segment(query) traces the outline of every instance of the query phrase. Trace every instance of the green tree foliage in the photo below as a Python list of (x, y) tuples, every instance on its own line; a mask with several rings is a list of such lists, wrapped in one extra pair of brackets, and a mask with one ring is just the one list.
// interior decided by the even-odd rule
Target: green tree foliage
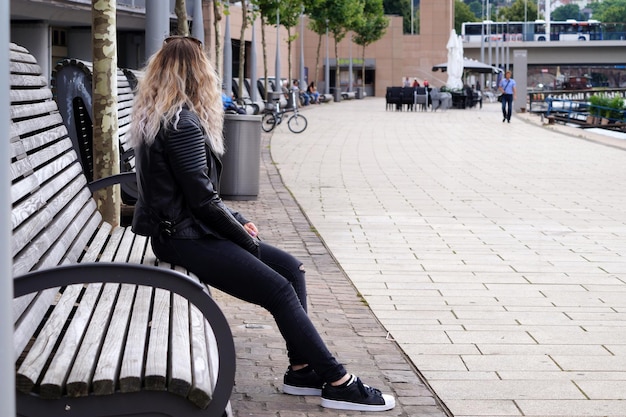
[(354, 33), (353, 41), (358, 45), (362, 46), (362, 74), (361, 79), (363, 84), (365, 81), (365, 50), (367, 46), (382, 38), (385, 33), (389, 23), (388, 18), (384, 16), (383, 0), (367, 0), (364, 5), (363, 12), (356, 21), (352, 29)]
[(602, 22), (613, 23), (626, 23), (626, 0), (604, 0), (601, 2), (590, 3), (589, 6), (592, 11), (592, 18)]
[(335, 82), (335, 89), (340, 88), (340, 74), (338, 50), (338, 45), (345, 37), (348, 31), (353, 28), (363, 12), (365, 0), (335, 0), (327, 3), (329, 7), (328, 12), (328, 28), (335, 42), (336, 73)]
[(320, 54), (322, 39), (326, 32), (328, 27), (328, 18), (329, 8), (327, 4), (330, 0), (304, 0), (305, 12), (309, 17), (309, 23), (308, 28), (318, 34), (318, 40), (316, 54), (316, 65), (314, 77), (315, 84), (317, 85), (319, 78), (320, 58)]
[(384, 13), (388, 15), (397, 15), (403, 17), (403, 33), (411, 33), (411, 5), (410, 0), (383, 0)]
[(470, 1), (465, 1), (465, 2), (471, 11), (478, 20), (482, 20), (483, 14), (483, 9), (482, 2), (479, 0), (474, 0)]
[(288, 33), (287, 43), (288, 41), (288, 79), (291, 80), (292, 74), (292, 66), (291, 57), (292, 45), (294, 40), (297, 39), (298, 35), (292, 33), (293, 28), (299, 23), (304, 6), (302, 0), (280, 1), (280, 24), (286, 28)]
[(555, 10), (551, 12), (551, 20), (558, 21), (564, 21), (568, 19), (583, 20), (579, 6), (575, 4), (567, 4), (569, 5), (564, 5), (556, 8)]
[[(537, 5), (536, 0), (515, 0), (509, 7), (503, 7), (498, 10), (498, 19), (501, 21), (525, 21), (525, 17), (530, 21), (534, 21), (537, 17)], [(526, 12), (525, 10), (525, 6), (527, 6)]]
[(481, 20), (477, 18), (471, 10), (470, 7), (461, 0), (455, 0), (454, 8), (455, 16), (455, 29), (457, 34), (461, 34), (461, 29), (462, 23), (467, 22), (472, 22)]

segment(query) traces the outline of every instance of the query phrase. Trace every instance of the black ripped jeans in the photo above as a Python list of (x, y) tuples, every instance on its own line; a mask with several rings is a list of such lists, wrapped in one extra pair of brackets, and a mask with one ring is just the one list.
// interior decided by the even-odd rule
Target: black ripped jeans
[(325, 382), (335, 382), (345, 375), (346, 370), (331, 354), (307, 315), (305, 274), (301, 262), (287, 252), (262, 242), (260, 248), (260, 259), (231, 241), (208, 237), (197, 239), (174, 239), (163, 236), (159, 238), (151, 239), (154, 252), (160, 260), (185, 267), (206, 284), (245, 301), (261, 306), (272, 314), (286, 343), (289, 359), (291, 365), (310, 364)]

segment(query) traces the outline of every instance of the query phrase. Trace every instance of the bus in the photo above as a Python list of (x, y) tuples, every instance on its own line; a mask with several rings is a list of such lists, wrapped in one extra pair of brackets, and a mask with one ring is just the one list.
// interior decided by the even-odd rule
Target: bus
[(463, 22), (461, 34), (464, 42), (470, 43), (479, 42), (482, 38), (485, 42), (504, 41), (514, 42), (527, 41), (547, 41), (549, 36), (549, 41), (576, 41), (603, 40), (602, 24), (597, 20), (579, 21), (574, 20), (560, 21), (551, 21), (548, 28), (548, 22), (541, 20), (537, 20), (533, 22), (495, 22), (491, 21), (475, 22)]
[[(550, 41), (579, 41), (602, 40), (602, 27), (599, 21), (593, 20), (583, 21), (568, 20), (564, 21), (554, 21), (550, 22)], [(547, 22), (537, 21), (537, 32), (547, 33)]]

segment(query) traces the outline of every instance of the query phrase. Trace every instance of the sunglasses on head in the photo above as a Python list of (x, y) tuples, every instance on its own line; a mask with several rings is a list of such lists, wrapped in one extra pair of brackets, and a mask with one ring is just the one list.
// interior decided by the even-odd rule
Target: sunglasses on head
[(202, 42), (198, 39), (194, 37), (177, 35), (173, 35), (168, 37), (164, 39), (164, 44), (168, 44), (170, 42), (176, 39), (188, 39), (192, 41), (201, 48), (202, 48)]

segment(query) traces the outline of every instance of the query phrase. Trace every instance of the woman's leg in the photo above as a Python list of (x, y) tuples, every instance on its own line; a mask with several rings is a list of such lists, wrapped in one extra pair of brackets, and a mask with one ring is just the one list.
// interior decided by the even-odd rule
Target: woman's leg
[[(284, 264), (286, 257), (275, 248), (263, 244), (261, 252), (265, 249), (268, 253), (259, 255), (273, 264), (280, 272), (276, 271), (231, 241), (209, 238), (189, 240), (164, 238), (152, 240), (154, 252), (162, 260), (185, 267), (207, 284), (243, 300), (262, 306), (272, 314), (287, 344), (291, 362), (295, 364), (309, 363), (325, 382), (334, 382), (345, 376), (346, 372), (344, 368), (331, 354), (310, 320), (302, 304), (306, 302), (306, 292), (302, 293), (303, 288), (303, 274), (294, 273), (293, 268)], [(293, 275), (292, 281), (280, 274)], [(293, 264), (293, 258), (286, 262)]]
[(288, 280), (294, 289), (302, 307), (305, 311), (308, 311), (307, 304), (307, 293), (304, 267), (300, 261), (292, 255), (287, 252), (261, 241), (260, 246), (260, 260), (268, 266)]

